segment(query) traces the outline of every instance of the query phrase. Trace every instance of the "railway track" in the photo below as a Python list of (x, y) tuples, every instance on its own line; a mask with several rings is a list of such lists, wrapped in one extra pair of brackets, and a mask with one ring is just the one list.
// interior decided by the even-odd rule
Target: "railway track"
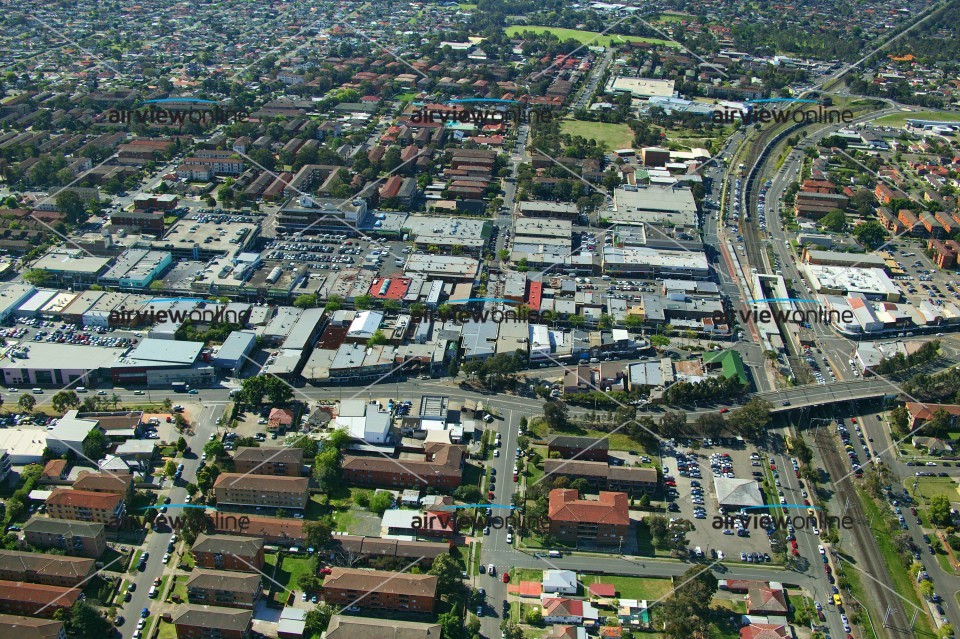
[[(855, 525), (840, 533), (850, 540), (846, 543), (841, 539), (841, 546), (851, 550), (856, 549), (858, 557), (857, 568), (871, 578), (858, 574), (859, 580), (864, 589), (865, 601), (877, 632), (886, 634), (890, 639), (914, 636), (902, 602), (889, 588), (892, 582), (886, 565), (881, 557), (854, 485), (854, 478), (850, 476), (833, 484), (835, 490), (834, 503), (842, 506), (846, 511), (832, 514), (851, 517)], [(841, 456), (842, 444), (831, 429), (819, 428), (815, 434), (815, 442), (820, 452), (829, 476), (840, 478), (848, 474), (846, 461)], [(836, 563), (845, 571), (854, 570), (841, 561)], [(872, 465), (868, 465), (867, 472), (872, 469)]]

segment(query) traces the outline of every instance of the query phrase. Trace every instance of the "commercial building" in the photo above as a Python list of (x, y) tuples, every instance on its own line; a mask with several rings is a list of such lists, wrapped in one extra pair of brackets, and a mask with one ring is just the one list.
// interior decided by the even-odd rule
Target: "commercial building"
[(242, 474), (267, 475), (298, 477), (302, 476), (303, 458), (303, 449), (294, 447), (239, 447), (233, 456), (235, 471)]
[(714, 477), (714, 483), (716, 498), (721, 509), (738, 509), (746, 507), (756, 507), (763, 506), (764, 501), (758, 484), (755, 480), (719, 477)]
[(404, 228), (408, 229), (415, 237), (415, 244), (418, 249), (425, 250), (432, 246), (439, 247), (442, 252), (449, 252), (455, 247), (460, 247), (463, 251), (478, 256), (490, 235), (491, 222), (484, 220), (454, 217), (450, 218), (419, 215), (410, 215), (404, 224)]
[(342, 464), (343, 480), (349, 483), (363, 486), (428, 488), (453, 490), (462, 483), (464, 456), (464, 449), (460, 446), (434, 442), (427, 442), (422, 449), (404, 452), (396, 459), (377, 454), (364, 456), (350, 454), (344, 455)]
[(34, 583), (67, 587), (74, 587), (86, 582), (96, 571), (95, 560), (91, 558), (71, 557), (57, 555), (6, 550), (0, 550), (0, 580), (13, 581), (24, 581)]
[(232, 332), (223, 343), (211, 361), (216, 368), (226, 370), (236, 376), (248, 360), (249, 355), (256, 346), (256, 333), (251, 330), (241, 330)]
[(104, 429), (100, 429), (97, 421), (77, 418), (78, 411), (74, 410), (67, 412), (47, 434), (47, 445), (56, 455), (65, 455), (71, 452), (75, 454), (83, 451), (83, 443), (90, 435), (93, 430), (99, 430), (102, 435)]
[(307, 197), (301, 197), (289, 201), (277, 214), (277, 232), (290, 233), (300, 232), (311, 234), (331, 233), (344, 234), (354, 238), (358, 233), (357, 228), (363, 224), (368, 214), (367, 203), (362, 197), (346, 202), (333, 199), (323, 199)]
[(0, 429), (0, 450), (5, 450), (9, 456), (10, 465), (22, 466), (29, 464), (42, 463), (43, 453), (47, 443), (46, 432), (33, 429), (7, 428), (9, 429)]
[(414, 254), (408, 258), (405, 267), (405, 272), (409, 275), (420, 275), (428, 279), (434, 279), (448, 282), (471, 281), (476, 280), (479, 275), (480, 267), (480, 262), (474, 258), (463, 256), (441, 255), (418, 255)]
[(553, 489), (549, 495), (548, 517), (550, 521), (550, 533), (564, 543), (583, 545), (617, 545), (623, 542), (629, 531), (630, 521), (628, 509), (628, 497), (626, 493), (600, 491), (598, 500), (586, 500), (578, 498), (578, 491), (569, 489)]
[(99, 276), (106, 271), (111, 260), (108, 258), (92, 256), (87, 252), (77, 248), (63, 247), (54, 247), (33, 264), (32, 268), (46, 270), (53, 278), (52, 284), (66, 288), (83, 287), (97, 283)]
[(602, 254), (602, 266), (603, 272), (612, 276), (635, 277), (653, 279), (679, 278), (699, 280), (710, 278), (709, 262), (705, 253), (700, 251), (664, 250), (642, 247), (624, 247), (604, 246)]
[(111, 493), (94, 492), (61, 488), (56, 488), (46, 501), (47, 511), (50, 518), (99, 523), (109, 526), (116, 526), (122, 520), (125, 510), (125, 502), (121, 496)]
[(97, 559), (106, 551), (106, 541), (105, 528), (103, 524), (34, 516), (23, 527), (25, 541), (31, 546), (41, 549), (58, 549), (64, 551), (67, 555), (87, 557)]
[(437, 591), (437, 577), (430, 575), (418, 575), (372, 570), (361, 570), (335, 567), (325, 579), (323, 585), (324, 601), (329, 605), (349, 606), (354, 605), (365, 608), (403, 612), (433, 613), (436, 605)]
[(191, 554), (197, 567), (220, 570), (231, 570), (247, 572), (262, 571), (264, 564), (264, 539), (221, 534), (210, 534), (200, 533), (191, 549)]
[(98, 381), (108, 374), (114, 364), (128, 349), (122, 348), (62, 344), (41, 341), (30, 343), (29, 357), (24, 358), (7, 356), (0, 360), (0, 370), (5, 385), (9, 387), (52, 387), (61, 388), (75, 382), (79, 385), (95, 386)]
[(308, 478), (275, 476), (266, 482), (261, 476), (236, 473), (223, 473), (217, 477), (213, 487), (216, 497), (218, 506), (261, 506), (299, 510), (305, 509), (309, 498), (309, 482)]
[(253, 609), (261, 593), (261, 575), (257, 573), (248, 573), (198, 568), (191, 573), (186, 585), (188, 597), (188, 601), (192, 604), (201, 604), (240, 608)]
[(898, 286), (879, 268), (870, 268), (848, 267), (807, 264), (801, 266), (814, 291), (822, 295), (842, 295), (859, 294), (870, 300), (878, 300), (892, 302), (898, 302), (902, 295)]
[(37, 292), (36, 287), (23, 283), (13, 283), (0, 288), (0, 322), (6, 323), (19, 307)]
[(615, 188), (612, 209), (602, 212), (602, 216), (615, 224), (632, 224), (643, 223), (696, 232), (699, 226), (697, 206), (691, 188), (682, 185), (660, 186), (627, 185)]
[(251, 633), (253, 613), (249, 610), (245, 610), (205, 605), (191, 605), (179, 607), (179, 613), (174, 616), (173, 621), (178, 639), (248, 639)]
[(635, 77), (613, 74), (608, 81), (606, 87), (607, 94), (627, 93), (637, 99), (648, 99), (653, 97), (666, 98), (674, 98), (679, 97), (679, 93), (674, 90), (674, 79), (665, 80), (651, 78)]
[(161, 275), (172, 262), (172, 256), (171, 252), (140, 249), (128, 249), (117, 258), (113, 266), (99, 277), (99, 283), (104, 286), (134, 289), (143, 289), (148, 287), (155, 279)]
[(148, 385), (153, 387), (168, 386), (176, 380), (196, 386), (205, 386), (214, 383), (216, 378), (214, 368), (201, 361), (201, 354), (205, 346), (203, 342), (191, 342), (187, 341), (147, 338), (142, 340), (133, 351), (117, 360), (111, 370), (113, 381), (119, 385)]
[(575, 204), (535, 200), (531, 201), (522, 201), (518, 203), (518, 208), (520, 215), (524, 217), (557, 219), (562, 220), (576, 220), (580, 213), (579, 209)]

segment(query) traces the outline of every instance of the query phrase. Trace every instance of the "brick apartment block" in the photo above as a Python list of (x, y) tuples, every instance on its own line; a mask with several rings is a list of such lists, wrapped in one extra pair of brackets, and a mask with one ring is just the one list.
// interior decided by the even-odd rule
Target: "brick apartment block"
[(245, 474), (268, 475), (300, 477), (303, 464), (303, 449), (294, 447), (239, 447), (233, 457), (236, 472)]
[(461, 446), (439, 443), (426, 443), (422, 449), (415, 452), (424, 454), (422, 458), (410, 456), (395, 460), (381, 456), (345, 455), (342, 466), (344, 480), (348, 483), (365, 486), (402, 487), (414, 487), (419, 488), (425, 485), (433, 488), (452, 490), (461, 485), (464, 459), (464, 450)]
[(308, 478), (279, 476), (266, 480), (261, 475), (245, 475), (241, 473), (225, 473), (218, 476), (213, 488), (219, 505), (265, 506), (269, 507), (302, 510), (306, 507), (309, 496), (309, 482)]
[(106, 539), (105, 528), (103, 524), (61, 519), (53, 519), (46, 517), (33, 516), (23, 528), (25, 540), (31, 546), (42, 549), (57, 549), (62, 550), (68, 555), (98, 559), (106, 550)]
[(16, 615), (0, 614), (0, 637), (17, 637), (21, 639), (67, 639), (65, 627), (63, 623), (59, 621)]
[(219, 534), (209, 535), (200, 533), (192, 547), (191, 553), (197, 566), (203, 568), (221, 570), (231, 570), (247, 572), (254, 572), (262, 570), (264, 565), (264, 539)]
[(188, 605), (179, 607), (179, 612), (173, 619), (178, 639), (247, 639), (251, 636), (252, 618), (252, 611), (204, 605)]
[(259, 598), (261, 593), (261, 575), (257, 573), (245, 573), (232, 571), (197, 569), (191, 573), (187, 583), (187, 590), (189, 602), (193, 604), (201, 604), (214, 605), (235, 608), (243, 608), (252, 609)]
[(583, 461), (599, 461), (604, 462), (608, 461), (609, 443), (606, 439), (559, 435), (553, 435), (548, 440), (548, 459), (553, 452), (559, 453), (561, 459), (575, 459)]
[(76, 588), (0, 580), (0, 613), (52, 618), (58, 610), (68, 610), (78, 599), (82, 591)]
[(111, 473), (81, 472), (73, 484), (73, 489), (91, 492), (108, 493), (118, 495), (127, 501), (133, 494), (133, 478), (132, 474), (123, 475)]
[(548, 514), (550, 521), (550, 533), (562, 542), (569, 543), (604, 545), (617, 545), (628, 534), (630, 522), (628, 508), (628, 498), (626, 493), (612, 492), (599, 492), (599, 500), (584, 500), (578, 498), (578, 491), (570, 489), (555, 489), (550, 492)]
[(7, 550), (0, 550), (0, 580), (13, 581), (23, 581), (41, 584), (67, 587), (76, 586), (87, 580), (96, 570), (94, 558), (72, 557), (41, 553), (35, 553)]
[(385, 571), (333, 568), (332, 573), (325, 578), (323, 586), (324, 599), (327, 604), (345, 606), (356, 605), (362, 608), (367, 608), (409, 612), (433, 612), (436, 604), (437, 577), (429, 575), (416, 575)]
[(56, 488), (46, 502), (49, 517), (56, 519), (67, 519), (81, 521), (101, 523), (107, 525), (115, 525), (122, 520), (125, 510), (124, 499), (118, 494)]

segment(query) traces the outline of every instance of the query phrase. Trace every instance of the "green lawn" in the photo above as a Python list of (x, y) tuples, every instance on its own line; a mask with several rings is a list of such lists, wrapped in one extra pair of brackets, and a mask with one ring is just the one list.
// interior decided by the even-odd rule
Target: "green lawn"
[(128, 569), (129, 572), (134, 572), (138, 564), (142, 551), (136, 550), (133, 555), (130, 563)]
[(747, 612), (746, 603), (743, 601), (739, 601), (728, 599), (714, 599), (714, 607), (722, 607), (730, 610), (738, 614), (746, 614)]
[(158, 632), (155, 639), (178, 639), (175, 625), (171, 623), (167, 623), (162, 620), (158, 624)]
[(874, 121), (876, 124), (884, 126), (903, 126), (907, 119), (916, 119), (937, 121), (950, 122), (960, 122), (960, 115), (933, 111), (918, 111), (914, 112), (902, 112), (881, 117)]
[(602, 123), (573, 120), (563, 120), (561, 123), (562, 133), (581, 136), (587, 139), (592, 139), (603, 145), (607, 151), (632, 147), (634, 136), (632, 130), (625, 124)]
[(277, 582), (285, 585), (290, 590), (296, 590), (298, 587), (297, 583), (300, 576), (309, 572), (312, 567), (312, 563), (308, 557), (289, 556), (285, 556), (281, 565), (274, 578)]
[(661, 23), (680, 22), (684, 20), (689, 18), (689, 16), (677, 14), (669, 13), (662, 13), (657, 21)]
[(916, 482), (918, 491), (928, 502), (935, 495), (945, 495), (951, 502), (960, 501), (960, 493), (957, 489), (957, 485), (953, 478), (924, 477), (906, 479), (904, 485), (910, 494), (915, 494), (913, 488), (914, 482)]
[(628, 41), (643, 42), (668, 46), (678, 48), (678, 44), (663, 39), (616, 35), (602, 35), (597, 32), (555, 27), (528, 25), (514, 25), (506, 28), (506, 35), (513, 37), (523, 32), (544, 33), (550, 33), (562, 40), (573, 39), (584, 45), (597, 46), (610, 46), (624, 43)]
[(590, 584), (596, 583), (613, 584), (617, 590), (617, 598), (621, 599), (658, 600), (668, 595), (673, 588), (672, 579), (647, 578), (603, 575), (585, 576), (581, 581), (589, 588)]
[(541, 582), (543, 577), (543, 573), (541, 570), (533, 569), (514, 569), (511, 574), (511, 583), (518, 583), (521, 581), (532, 581)]
[(185, 575), (180, 575), (175, 577), (175, 582), (172, 587), (169, 594), (168, 599), (169, 600), (173, 601), (175, 596), (179, 596), (179, 600), (182, 602), (187, 602), (187, 582), (189, 577)]

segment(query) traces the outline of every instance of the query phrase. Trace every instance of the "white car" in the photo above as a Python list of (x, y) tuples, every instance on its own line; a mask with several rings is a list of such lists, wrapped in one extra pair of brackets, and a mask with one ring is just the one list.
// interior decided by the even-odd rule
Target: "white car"
[(494, 454), (492, 455), (496, 458), (499, 457), (499, 450), (494, 450)]
[(512, 544), (513, 540), (513, 535), (510, 533), (508, 533), (506, 539), (506, 540), (508, 544)]
[(170, 555), (169, 553), (165, 553), (162, 559), (162, 563), (165, 564), (167, 564), (168, 563), (170, 559)]
[(818, 545), (818, 550), (821, 555), (825, 555), (825, 549), (822, 545)]
[(139, 618), (137, 624), (137, 628), (138, 630), (142, 629), (145, 625), (146, 621), (144, 618)]

